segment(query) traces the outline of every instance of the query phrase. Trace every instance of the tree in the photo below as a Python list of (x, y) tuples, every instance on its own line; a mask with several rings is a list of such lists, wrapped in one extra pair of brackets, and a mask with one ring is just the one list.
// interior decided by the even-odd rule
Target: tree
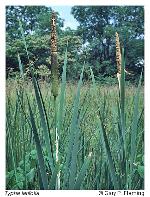
[[(50, 19), (52, 10), (50, 7), (42, 6), (7, 6), (6, 9), (6, 70), (9, 70), (9, 68), (13, 68), (14, 70), (18, 70), (18, 66), (17, 54), (19, 53), (24, 64), (28, 65), (28, 62), (22, 39), (21, 32), (19, 24), (19, 20), (21, 21), (26, 38), (30, 55), (31, 60), (38, 62), (36, 63), (38, 64), (43, 63), (46, 65), (48, 64), (47, 59), (50, 53), (50, 49), (49, 51), (50, 45)], [(61, 28), (63, 25), (63, 20), (60, 18), (58, 12), (57, 15), (57, 28), (58, 36), (62, 32)]]
[[(24, 28), (27, 45), (29, 53), (30, 60), (34, 62), (34, 66), (36, 69), (39, 76), (41, 72), (43, 76), (43, 67), (45, 71), (45, 66), (50, 67), (51, 62), (50, 57), (51, 52), (50, 49), (50, 21), (51, 13), (47, 13), (41, 13), (36, 15), (33, 27), (32, 28), (32, 32), (29, 27), (24, 24)], [(62, 67), (64, 59), (64, 55), (66, 47), (68, 41), (68, 49), (67, 70), (69, 78), (75, 78), (75, 74), (78, 72), (78, 68), (76, 66), (77, 58), (77, 54), (81, 47), (82, 43), (80, 36), (76, 35), (76, 31), (67, 28), (64, 30), (61, 29), (63, 20), (59, 18), (59, 14), (57, 12), (57, 18), (58, 18), (57, 22), (58, 44), (58, 58), (60, 66), (60, 72), (62, 72)], [(9, 28), (6, 29), (7, 33), (6, 52), (6, 71), (12, 70), (16, 71), (19, 70), (18, 66), (18, 62), (17, 55), (19, 52), (22, 63), (25, 65), (25, 69), (28, 70), (28, 61), (23, 41), (21, 37), (20, 32), (17, 28), (11, 30), (10, 19), (9, 15), (7, 19), (7, 23)], [(22, 13), (23, 7), (19, 8), (13, 7), (13, 11), (15, 14), (16, 9), (20, 9)], [(19, 15), (23, 18), (20, 20), (24, 21), (23, 13)], [(19, 23), (15, 19), (12, 23)], [(10, 8), (8, 8), (8, 12), (10, 12)], [(32, 19), (27, 19), (30, 21)], [(31, 7), (34, 9), (34, 6)], [(26, 8), (27, 10), (30, 8)]]
[[(144, 59), (144, 10), (142, 6), (74, 6), (72, 9), (72, 13), (75, 18), (79, 23), (80, 25), (78, 28), (78, 35), (82, 36), (85, 43), (88, 43), (86, 50), (88, 50), (88, 61), (93, 65), (95, 70), (97, 62), (101, 66), (105, 61), (110, 62), (110, 69), (103, 69), (108, 72), (106, 75), (112, 75), (113, 68), (116, 73), (115, 66), (115, 34), (116, 30), (119, 33), (122, 47), (124, 47), (126, 55), (127, 63), (127, 67), (139, 73), (141, 69), (137, 69), (137, 62)], [(104, 64), (104, 66), (108, 66), (108, 64)], [(98, 75), (99, 73), (94, 72)]]
[[(80, 24), (77, 30), (73, 30), (70, 28), (62, 29), (64, 20), (59, 17), (59, 13), (57, 13), (58, 52), (58, 58), (61, 66), (63, 64), (65, 48), (68, 41), (68, 63), (67, 70), (69, 78), (77, 79), (78, 73), (79, 73), (84, 62), (93, 68), (94, 75), (98, 78), (110, 77), (115, 76), (116, 72), (115, 37), (115, 32), (118, 31), (120, 38), (121, 46), (125, 48), (126, 60), (126, 69), (135, 73), (139, 74), (144, 61), (144, 10), (142, 6), (74, 6), (72, 9), (72, 13), (75, 18)], [(29, 51), (30, 59), (34, 61), (36, 69), (41, 66), (50, 66), (50, 19), (52, 10), (50, 7), (42, 6), (6, 6), (6, 61), (7, 69), (12, 68), (18, 71), (18, 65), (17, 54), (19, 53), (22, 61), (26, 68), (28, 63), (28, 62), (19, 26), (19, 20), (21, 21), (25, 34)], [(86, 67), (88, 73), (88, 66)], [(62, 70), (60, 65), (60, 71)]]
[[(21, 36), (19, 24), (19, 19), (21, 22), (26, 35), (31, 35), (36, 34), (45, 35), (46, 33), (50, 33), (50, 19), (52, 10), (50, 7), (42, 6), (7, 6), (6, 9), (6, 28), (7, 36), (12, 39), (21, 38)], [(63, 25), (63, 20), (60, 18), (58, 12), (57, 15), (57, 26), (59, 34), (61, 32), (60, 27), (64, 26)]]

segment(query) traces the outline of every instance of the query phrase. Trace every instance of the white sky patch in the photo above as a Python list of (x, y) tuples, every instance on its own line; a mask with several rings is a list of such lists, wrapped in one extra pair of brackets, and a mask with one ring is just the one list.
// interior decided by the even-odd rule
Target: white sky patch
[(72, 29), (76, 29), (77, 27), (73, 22), (65, 21), (64, 20), (64, 25), (63, 29), (68, 28), (66, 27), (70, 27)]

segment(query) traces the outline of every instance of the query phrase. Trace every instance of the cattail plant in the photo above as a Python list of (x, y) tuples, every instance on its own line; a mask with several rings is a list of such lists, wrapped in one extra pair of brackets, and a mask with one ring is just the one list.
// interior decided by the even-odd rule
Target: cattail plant
[[(117, 70), (117, 75), (119, 86), (119, 90), (120, 104), (120, 108), (122, 116), (123, 119), (124, 119), (124, 111), (125, 95), (125, 67), (124, 52), (124, 48), (122, 48), (122, 54), (121, 56), (120, 43), (119, 39), (119, 35), (116, 31), (116, 54)], [(124, 123), (124, 120), (121, 120), (123, 121)]]
[(120, 109), (122, 117), (122, 125), (124, 125), (124, 106), (125, 100), (124, 102), (125, 96), (125, 83), (124, 85), (125, 79), (125, 68), (124, 53), (124, 47), (122, 50), (122, 54), (121, 56), (120, 43), (119, 39), (119, 35), (116, 31), (116, 54), (117, 70), (117, 76), (119, 85), (119, 89), (120, 105)]
[(119, 114), (119, 124), (120, 130), (119, 135), (121, 147), (120, 155), (121, 161), (120, 166), (124, 166), (124, 168), (119, 168), (121, 169), (120, 173), (121, 173), (125, 180), (122, 179), (123, 182), (126, 182), (126, 165), (127, 167), (126, 154), (127, 149), (126, 146), (126, 137), (125, 132), (126, 134), (125, 116), (125, 72), (127, 72), (125, 69), (124, 49), (123, 47), (122, 49), (122, 55), (121, 53), (120, 46), (119, 35), (116, 31), (116, 53), (117, 71), (117, 75), (119, 86), (119, 110), (118, 108)]
[[(56, 165), (59, 161), (59, 138), (57, 124), (57, 108), (56, 99), (58, 95), (59, 83), (58, 68), (59, 64), (58, 66), (57, 49), (57, 41), (56, 24), (56, 16), (55, 12), (52, 12), (51, 21), (51, 64), (52, 82), (52, 93), (54, 97), (54, 101), (55, 115), (55, 132), (56, 138), (55, 142), (56, 148)], [(58, 171), (56, 182), (56, 189), (60, 189), (60, 171)]]

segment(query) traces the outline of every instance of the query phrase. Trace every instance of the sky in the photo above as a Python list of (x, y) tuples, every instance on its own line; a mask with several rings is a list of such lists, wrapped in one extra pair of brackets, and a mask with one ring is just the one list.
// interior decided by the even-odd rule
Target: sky
[(55, 11), (57, 11), (60, 15), (61, 18), (64, 19), (64, 28), (63, 26), (64, 30), (66, 27), (70, 27), (72, 29), (77, 29), (77, 27), (79, 24), (76, 20), (76, 18), (75, 20), (72, 14), (71, 15), (71, 10), (72, 6), (51, 6), (51, 8)]

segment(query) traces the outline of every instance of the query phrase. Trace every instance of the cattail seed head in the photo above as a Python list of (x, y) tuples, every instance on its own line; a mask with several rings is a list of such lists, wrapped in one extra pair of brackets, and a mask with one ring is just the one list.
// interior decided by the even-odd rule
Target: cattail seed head
[(116, 58), (117, 66), (117, 70), (118, 74), (121, 74), (121, 55), (120, 46), (119, 35), (116, 31)]
[(57, 48), (57, 42), (56, 25), (56, 16), (54, 12), (52, 12), (51, 21), (51, 65), (52, 81), (52, 93), (55, 99), (58, 95), (59, 81), (59, 76), (58, 76), (59, 74), (58, 69), (59, 65), (58, 65)]
[(51, 21), (51, 52), (57, 52), (57, 40), (56, 25), (56, 16), (54, 12), (52, 12)]

